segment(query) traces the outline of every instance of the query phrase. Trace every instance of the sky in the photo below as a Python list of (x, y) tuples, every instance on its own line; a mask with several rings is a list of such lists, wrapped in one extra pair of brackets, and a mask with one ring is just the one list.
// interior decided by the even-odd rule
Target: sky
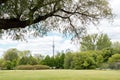
[[(77, 44), (72, 43), (70, 39), (62, 36), (62, 34), (55, 32), (51, 32), (53, 33), (49, 33), (53, 35), (49, 35), (48, 33), (48, 36), (41, 37), (32, 39), (28, 39), (26, 43), (26, 41), (14, 41), (9, 39), (3, 38), (5, 39), (0, 39), (0, 57), (2, 56), (5, 51), (11, 48), (17, 48), (19, 50), (30, 50), (32, 54), (37, 54), (48, 55), (52, 55), (52, 48), (53, 40), (54, 38), (55, 48), (55, 55), (58, 52), (64, 51), (68, 49), (72, 50), (73, 51), (79, 51), (79, 45)], [(112, 42), (116, 41), (120, 41), (120, 7), (119, 9), (120, 5), (120, 0), (110, 0), (110, 4), (112, 8), (113, 12), (113, 14), (115, 14), (114, 22), (112, 23), (109, 22), (105, 20), (101, 21), (101, 23), (95, 27), (96, 26), (92, 26), (92, 25), (88, 27), (88, 31), (90, 34), (93, 33), (104, 33), (108, 34), (108, 35)]]

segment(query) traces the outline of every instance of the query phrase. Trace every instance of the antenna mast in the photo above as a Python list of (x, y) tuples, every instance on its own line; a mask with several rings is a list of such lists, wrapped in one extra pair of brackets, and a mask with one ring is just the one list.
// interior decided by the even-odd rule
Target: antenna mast
[(54, 37), (53, 39), (53, 46), (52, 44), (53, 52), (53, 59), (54, 57), (55, 48)]

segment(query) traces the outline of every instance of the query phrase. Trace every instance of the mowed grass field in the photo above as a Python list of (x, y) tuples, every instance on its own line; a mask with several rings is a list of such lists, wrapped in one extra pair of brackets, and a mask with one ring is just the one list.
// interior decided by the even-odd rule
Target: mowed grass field
[(2, 71), (1, 69), (0, 74), (0, 80), (120, 80), (120, 70), (117, 71), (113, 70), (13, 70), (9, 71), (5, 70)]

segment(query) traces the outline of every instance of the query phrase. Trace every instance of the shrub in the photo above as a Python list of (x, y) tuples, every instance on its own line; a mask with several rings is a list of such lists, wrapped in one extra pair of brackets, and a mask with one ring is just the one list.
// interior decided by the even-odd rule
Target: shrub
[(120, 69), (120, 54), (114, 54), (113, 56), (112, 54), (112, 58), (111, 56), (108, 61), (109, 63), (109, 67), (112, 69)]
[(120, 62), (116, 62), (111, 64), (109, 66), (110, 69), (120, 69)]
[(110, 63), (120, 62), (120, 54), (115, 54), (111, 56), (108, 61)]
[(37, 70), (48, 69), (50, 69), (50, 67), (46, 65), (34, 65), (34, 69)]
[(2, 69), (7, 70), (11, 70), (15, 67), (13, 67), (13, 63), (10, 61), (5, 61), (4, 63), (3, 61)]
[(38, 70), (49, 69), (49, 66), (43, 65), (20, 65), (15, 68), (18, 70)]
[(97, 56), (95, 53), (85, 52), (79, 52), (81, 53), (76, 53), (73, 58), (73, 63), (74, 67), (72, 68), (77, 69), (95, 69), (96, 67), (96, 60), (95, 60)]
[(16, 69), (19, 70), (33, 70), (35, 68), (31, 65), (19, 65), (21, 66), (17, 66)]
[(108, 69), (109, 68), (109, 64), (107, 63), (102, 63), (99, 68), (102, 69)]

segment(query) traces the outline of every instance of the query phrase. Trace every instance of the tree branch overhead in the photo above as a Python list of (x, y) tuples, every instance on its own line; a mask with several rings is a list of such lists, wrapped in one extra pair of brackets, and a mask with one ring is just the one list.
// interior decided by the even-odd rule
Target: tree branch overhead
[[(19, 28), (23, 28), (23, 29), (32, 25), (33, 24), (40, 23), (40, 24), (53, 30), (53, 28), (47, 26), (56, 26), (55, 29), (60, 29), (64, 31), (63, 28), (60, 27), (62, 23), (64, 23), (63, 25), (65, 29), (69, 28), (71, 27), (72, 29), (74, 25), (74, 29), (66, 32), (70, 32), (70, 34), (71, 34), (75, 32), (77, 33), (73, 35), (80, 35), (79, 33), (80, 28), (82, 29), (80, 26), (86, 25), (90, 23), (99, 22), (101, 19), (106, 18), (112, 18), (112, 14), (111, 9), (108, 4), (108, 1), (106, 0), (85, 0), (81, 2), (81, 0), (76, 1), (72, 0), (65, 0), (67, 1), (61, 0), (1, 0), (0, 3), (0, 29), (6, 30), (8, 29)], [(8, 16), (7, 18), (3, 18), (6, 17), (3, 15), (7, 14)], [(70, 24), (67, 25), (67, 23), (71, 23), (72, 21), (72, 25)], [(79, 21), (79, 25), (78, 23)]]

